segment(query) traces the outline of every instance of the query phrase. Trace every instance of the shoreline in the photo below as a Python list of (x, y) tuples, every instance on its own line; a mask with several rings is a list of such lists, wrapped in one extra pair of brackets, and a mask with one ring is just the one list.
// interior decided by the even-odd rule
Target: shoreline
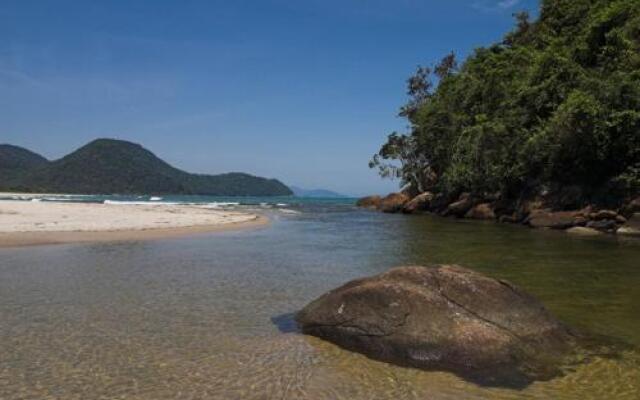
[(110, 205), (87, 203), (71, 203), (8, 201), (0, 201), (0, 248), (79, 243), (135, 241), (171, 238), (201, 234), (255, 228), (269, 224), (269, 220), (265, 215), (224, 210), (190, 205), (155, 205), (151, 206), (131, 205)]

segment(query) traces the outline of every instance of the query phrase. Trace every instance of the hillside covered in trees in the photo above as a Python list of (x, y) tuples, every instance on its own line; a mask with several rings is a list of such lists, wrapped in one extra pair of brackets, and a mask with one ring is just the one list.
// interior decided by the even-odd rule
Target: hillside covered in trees
[(173, 167), (139, 145), (125, 141), (109, 139), (97, 139), (59, 160), (51, 161), (30, 151), (16, 146), (0, 145), (0, 190), (5, 191), (88, 194), (189, 194), (231, 196), (261, 196), (292, 195), (292, 190), (277, 180), (258, 177), (242, 173), (231, 173), (216, 175), (191, 174)]
[(499, 43), (477, 50), (460, 65), (452, 53), (432, 67), (421, 67), (408, 81), (409, 102), (401, 108), (400, 114), (408, 120), (411, 131), (405, 134), (393, 133), (369, 165), (378, 169), (382, 176), (399, 177), (413, 194), (429, 191), (454, 199), (465, 191), (476, 197), (489, 197), (516, 202), (526, 199), (541, 198), (556, 209), (570, 209), (592, 204), (616, 206), (640, 192), (640, 0), (542, 0), (539, 18), (533, 22), (526, 13), (516, 14), (516, 27)]

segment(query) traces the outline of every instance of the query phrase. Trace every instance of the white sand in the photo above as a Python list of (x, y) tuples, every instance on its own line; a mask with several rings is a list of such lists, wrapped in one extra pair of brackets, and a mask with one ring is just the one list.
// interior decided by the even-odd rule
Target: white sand
[(216, 225), (245, 222), (257, 219), (257, 215), (211, 209), (200, 206), (168, 205), (120, 205), (76, 203), (35, 202), (15, 201), (0, 201), (0, 232), (53, 232), (86, 231), (93, 232), (106, 231), (139, 230), (162, 228), (178, 228), (209, 225)]
[(212, 209), (205, 206), (189, 205), (131, 205), (41, 202), (4, 200), (0, 202), (0, 247), (25, 245), (93, 241), (122, 240), (132, 240), (167, 237), (195, 233), (216, 231), (265, 224), (266, 218), (254, 214)]

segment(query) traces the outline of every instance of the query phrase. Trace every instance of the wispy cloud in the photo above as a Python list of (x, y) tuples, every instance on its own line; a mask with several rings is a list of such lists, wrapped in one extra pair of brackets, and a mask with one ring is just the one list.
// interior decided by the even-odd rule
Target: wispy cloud
[(520, 3), (520, 0), (501, 0), (497, 5), (498, 8), (505, 9), (511, 8), (515, 6), (519, 3)]
[(488, 11), (496, 11), (507, 10), (512, 8), (518, 5), (522, 0), (501, 0), (497, 2), (494, 0), (480, 0), (473, 3), (472, 7), (479, 10)]

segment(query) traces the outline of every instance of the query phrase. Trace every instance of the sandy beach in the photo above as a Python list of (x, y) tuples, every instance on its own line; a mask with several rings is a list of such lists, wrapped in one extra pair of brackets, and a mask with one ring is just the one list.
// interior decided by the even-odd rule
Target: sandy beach
[(69, 203), (18, 201), (0, 201), (0, 247), (6, 247), (77, 242), (139, 240), (179, 236), (191, 234), (243, 228), (263, 225), (268, 221), (265, 217), (254, 214), (215, 209), (206, 206), (192, 205), (169, 205), (165, 204), (143, 205), (117, 204)]

